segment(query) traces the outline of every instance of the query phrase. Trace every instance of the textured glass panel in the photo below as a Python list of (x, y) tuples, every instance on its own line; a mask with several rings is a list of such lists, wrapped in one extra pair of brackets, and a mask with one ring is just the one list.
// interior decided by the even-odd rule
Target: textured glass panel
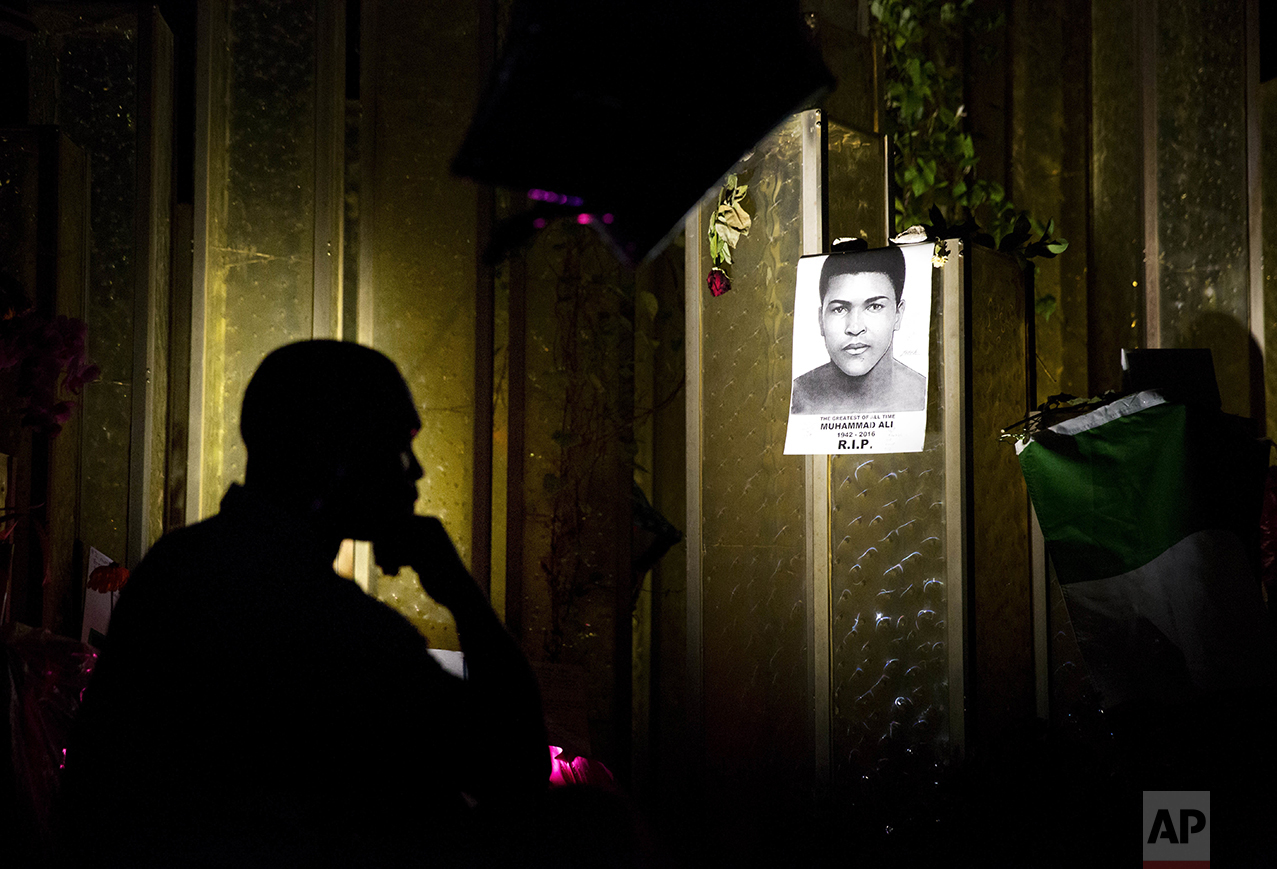
[(1142, 181), (1143, 163), (1138, 60), (1135, 50), (1136, 13), (1130, 0), (1092, 3), (1092, 106), (1093, 284), (1098, 290), (1091, 296), (1090, 369), (1091, 392), (1120, 387), (1120, 349), (1142, 347), (1144, 327)]
[(1245, 3), (1177, 2), (1157, 3), (1157, 114), (1158, 120), (1157, 213), (1161, 306), (1161, 344), (1166, 347), (1208, 347), (1212, 350), (1225, 412), (1249, 414), (1249, 334), (1248, 191), (1247, 169)]
[[(84, 153), (51, 128), (0, 131), (0, 260), (6, 280), (15, 280), (26, 300), (7, 299), (18, 310), (31, 303), (56, 315), (81, 316), (84, 290), (84, 265), (88, 254), (85, 209), (88, 204), (88, 175)], [(41, 438), (20, 425), (12, 368), (0, 373), (0, 454), (0, 463), (15, 459), (17, 474), (6, 478), (4, 464), (0, 465), (0, 501), (23, 512), (28, 508), (41, 517), (45, 577), (41, 609), (39, 584), (30, 589), (24, 580), (11, 587), (10, 615), (21, 621), (40, 623), (58, 633), (71, 634), (79, 627), (68, 618), (78, 610), (77, 585), (72, 569), (75, 540), (78, 535), (79, 413), (72, 415), (56, 438)], [(4, 547), (10, 560), (3, 571), (16, 578), (27, 576), (27, 538), (19, 534), (16, 548)], [(31, 475), (32, 463), (38, 468), (48, 456), (48, 485)], [(37, 274), (37, 256), (45, 259)], [(56, 195), (56, 202), (40, 199)], [(48, 260), (55, 253), (56, 264)]]
[[(129, 382), (108, 381), (104, 378), (84, 390), (83, 401), (85, 430), (82, 457), (82, 510), (81, 533), (86, 545), (93, 546), (115, 559), (125, 558), (127, 544), (126, 537), (129, 457), (127, 448), (132, 416), (132, 392)], [(107, 445), (107, 449), (96, 449), (100, 445)]]
[(734, 289), (722, 297), (702, 299), (702, 599), (705, 738), (710, 767), (738, 765), (748, 757), (750, 774), (773, 779), (774, 788), (791, 784), (810, 755), (810, 707), (807, 670), (804, 457), (781, 455), (788, 412), (794, 284), (801, 237), (800, 178), (802, 147), (800, 120), (793, 117), (767, 136), (736, 169), (740, 182), (750, 185), (745, 205), (752, 216), (752, 230), (737, 246), (730, 269)]
[(34, 290), (36, 266), (35, 259), (38, 246), (36, 239), (39, 180), (39, 141), (36, 132), (31, 130), (0, 130), (0, 262), (5, 264), (6, 277), (15, 279), (24, 287), (28, 302), (34, 301)]
[(949, 711), (947, 594), (950, 581), (960, 581), (960, 568), (951, 573), (945, 557), (946, 519), (943, 418), (950, 397), (944, 394), (943, 311), (939, 270), (933, 272), (926, 433), (922, 453), (831, 456), (831, 607), (832, 712), (831, 761), (835, 785), (868, 794), (888, 785), (923, 792), (937, 765), (947, 757)]
[[(371, 235), (362, 240), (364, 255), (372, 257), (375, 286), (371, 288), (374, 303), (373, 344), (397, 362), (416, 399), (423, 426), (414, 446), (424, 469), (418, 510), (441, 518), (466, 563), (470, 562), (473, 461), (476, 201), (474, 184), (451, 177), (447, 165), (463, 137), (478, 90), (475, 69), (477, 7), (470, 4), (377, 4), (375, 71), (377, 108), (375, 196)], [(440, 648), (458, 648), (451, 616), (424, 596), (414, 573), (405, 569), (396, 577), (378, 578), (377, 595), (403, 612)]]
[(152, 141), (140, 143), (152, 156), (149, 223), (153, 247), (153, 261), (147, 264), (153, 303), (148, 327), (149, 353), (152, 363), (146, 375), (151, 391), (150, 406), (146, 409), (150, 416), (150, 475), (147, 481), (148, 539), (143, 542), (148, 549), (165, 531), (166, 471), (169, 430), (168, 426), (169, 358), (170, 345), (171, 239), (172, 180), (173, 92), (167, 82), (171, 79), (173, 67), (172, 36), (156, 10), (147, 10), (156, 19), (152, 24), (156, 31), (153, 65), (160, 82), (152, 110)]
[(632, 270), (622, 267), (595, 231), (572, 223), (553, 223), (541, 232), (526, 255), (526, 355), (524, 419), (524, 465), (523, 638), (531, 658), (580, 667), (586, 687), (593, 749), (602, 757), (612, 757), (607, 737), (629, 722), (615, 721), (615, 639), (619, 581), (627, 587), (631, 576), (629, 511), (633, 474), (630, 428), (633, 418)]
[(865, 134), (835, 123), (827, 123), (827, 196), (829, 224), (827, 234), (830, 238), (861, 238), (868, 242), (870, 247), (881, 247), (887, 243), (886, 145), (883, 136)]
[(84, 395), (84, 445), (82, 475), (82, 540), (121, 560), (126, 556), (132, 380), (133, 313), (135, 281), (134, 222), (136, 164), (137, 20), (131, 15), (98, 24), (81, 23), (53, 40), (59, 94), (57, 123), (89, 156), (92, 182), (90, 224), (92, 239), (86, 312), (89, 357), (102, 367), (102, 380), (88, 387)]
[[(165, 242), (162, 251), (162, 257), (158, 262), (157, 287), (156, 300), (151, 337), (155, 362), (150, 372), (152, 393), (150, 442), (151, 470), (147, 499), (149, 539), (144, 543), (149, 549), (165, 530), (166, 492), (166, 459), (168, 446), (169, 336), (168, 332), (170, 307), (167, 291), (170, 284), (168, 265), (170, 261), (168, 246)], [(167, 242), (170, 235), (166, 221), (162, 226), (165, 231), (161, 237)]]
[[(651, 669), (653, 686), (650, 707), (652, 722), (653, 792), (665, 794), (686, 793), (683, 779), (691, 765), (686, 725), (687, 627), (687, 554), (685, 541), (680, 541), (653, 568)], [(653, 506), (683, 533), (687, 530), (686, 488), (687, 454), (685, 381), (685, 240), (681, 235), (652, 267), (669, 271), (654, 280), (659, 312), (654, 323), (654, 335), (659, 342), (655, 355), (655, 394), (657, 401), (653, 430)], [(674, 802), (665, 804), (664, 816), (669, 817), (676, 811)]]
[(509, 466), (510, 410), (510, 284), (508, 264), (503, 263), (494, 273), (493, 385), (492, 482), (491, 521), (491, 572), (490, 599), (497, 612), (504, 619), (506, 610), (507, 576), (507, 491)]
[[(74, 414), (57, 437), (49, 445), (50, 470), (47, 505), (48, 525), (47, 580), (44, 586), (43, 624), (55, 633), (73, 637), (80, 625), (82, 585), (75, 569), (79, 533), (80, 495), (81, 414)], [(88, 219), (90, 179), (88, 161), (82, 150), (70, 144), (64, 135), (51, 136), (46, 133), (46, 141), (56, 139), (58, 152), (58, 214), (56, 311), (60, 314), (83, 317), (84, 281), (89, 254)]]
[(1011, 14), (1007, 23), (1015, 43), (1012, 59), (1013, 110), (1008, 114), (1011, 122), (1012, 174), (1011, 196), (1016, 204), (1042, 222), (1054, 219), (1056, 233), (1071, 242), (1067, 253), (1054, 259), (1036, 259), (1035, 293), (1038, 298), (1053, 296), (1058, 303), (1050, 317), (1036, 317), (1039, 404), (1057, 393), (1089, 394), (1087, 359), (1087, 230), (1088, 126), (1077, 121), (1088, 113), (1086, 88), (1089, 30), (1089, 17), (1070, 0), (1024, 0), (1015, 8), (1030, 10), (1028, 14)]
[[(344, 162), (343, 171), (344, 193), (342, 232), (342, 340), (357, 341), (359, 327), (358, 316), (359, 299), (360, 245), (361, 167), (360, 131), (362, 120), (362, 106), (359, 100), (347, 99), (344, 124)], [(348, 39), (354, 39), (354, 34), (347, 34)]]
[[(805, 0), (802, 6), (809, 16), (808, 22), (813, 25), (823, 58), (837, 80), (835, 88), (822, 99), (824, 116), (867, 131), (878, 127), (878, 96), (873, 85), (876, 77), (879, 51), (867, 31), (862, 31), (862, 3), (843, 0)], [(885, 209), (887, 200), (883, 199), (881, 203)]]
[(1027, 491), (1012, 445), (999, 441), (1000, 430), (1026, 416), (1029, 398), (1023, 275), (1015, 261), (983, 247), (969, 247), (966, 253), (970, 261), (968, 325), (971, 366), (970, 424), (973, 556), (968, 613), (972, 622), (974, 677), (969, 696), (973, 696), (976, 728), (981, 739), (995, 738), (1011, 725), (1033, 720), (1035, 701)]
[[(1265, 219), (1263, 223), (1264, 307), (1266, 314), (1263, 326), (1264, 345), (1266, 349), (1264, 378), (1267, 391), (1267, 433), (1270, 438), (1277, 429), (1277, 317), (1271, 312), (1277, 312), (1277, 219)], [(1262, 189), (1262, 214), (1277, 215), (1277, 78), (1260, 85), (1261, 125), (1261, 146), (1260, 150)]]
[(249, 378), (266, 353), (286, 343), (311, 336), (314, 161), (314, 7), (311, 0), (234, 0), (227, 7), (225, 54), (214, 58), (210, 175), (208, 282), (206, 305), (206, 344), (202, 514), (214, 513), (228, 485), (244, 476), (244, 449), (238, 432), (239, 406)]

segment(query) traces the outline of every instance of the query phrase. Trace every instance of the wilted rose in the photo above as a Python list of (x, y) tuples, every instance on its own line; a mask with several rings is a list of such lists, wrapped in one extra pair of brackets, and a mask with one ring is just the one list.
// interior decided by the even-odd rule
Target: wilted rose
[(88, 582), (88, 587), (95, 591), (106, 593), (120, 590), (127, 583), (129, 576), (129, 570), (115, 561), (109, 565), (99, 566), (92, 571)]
[(708, 274), (707, 279), (707, 285), (711, 293), (715, 297), (720, 296), (731, 289), (730, 277), (720, 268), (712, 268)]

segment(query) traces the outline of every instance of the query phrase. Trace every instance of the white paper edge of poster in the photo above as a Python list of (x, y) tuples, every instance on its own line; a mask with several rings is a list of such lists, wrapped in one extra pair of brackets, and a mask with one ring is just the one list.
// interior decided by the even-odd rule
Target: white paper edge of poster
[[(785, 455), (819, 455), (920, 452), (923, 448), (926, 424), (925, 401), (924, 408), (916, 411), (831, 414), (797, 414), (789, 412), (784, 451)], [(893, 341), (893, 354), (896, 360), (927, 377), (929, 370), (930, 322), (933, 243), (899, 245), (904, 255), (906, 267), (905, 282), (902, 297), (905, 303), (902, 321)], [(819, 276), (822, 265), (829, 256), (856, 256), (857, 252), (804, 256), (798, 261), (795, 288), (792, 380), (830, 361), (819, 327)]]
[(85, 575), (86, 583), (81, 642), (90, 643), (91, 632), (95, 631), (105, 637), (114, 605), (118, 597), (118, 592), (99, 592), (87, 587), (87, 582), (95, 568), (108, 566), (114, 563), (112, 559), (94, 547), (89, 546)]

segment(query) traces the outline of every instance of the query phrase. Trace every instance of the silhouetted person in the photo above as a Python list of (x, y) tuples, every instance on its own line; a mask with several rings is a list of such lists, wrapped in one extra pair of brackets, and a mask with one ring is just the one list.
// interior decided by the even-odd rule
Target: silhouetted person
[(901, 326), (905, 304), (902, 298), (906, 268), (903, 252), (895, 246), (846, 256), (833, 254), (824, 260), (819, 278), (820, 308), (818, 325), (831, 361), (793, 380), (791, 395), (792, 414), (822, 414), (913, 411), (926, 409), (926, 377), (893, 358), (894, 336)]
[[(264, 360), (245, 391), (240, 428), (249, 453), (244, 486), (232, 486), (215, 517), (162, 538), (138, 566), (121, 596), (68, 749), (63, 786), (64, 836), (75, 865), (178, 866), (348, 866), (449, 865), (474, 844), (476, 818), (542, 793), (548, 776), (548, 755), (537, 687), (526, 661), (466, 571), (438, 520), (412, 515), (421, 470), (410, 444), (420, 424), (409, 391), (392, 362), (373, 350), (349, 343), (312, 340), (280, 348)], [(372, 540), (377, 562), (390, 574), (410, 564), (428, 594), (455, 615), (469, 678), (452, 678), (429, 656), (425, 640), (404, 617), (335, 574), (331, 565), (343, 538)]]

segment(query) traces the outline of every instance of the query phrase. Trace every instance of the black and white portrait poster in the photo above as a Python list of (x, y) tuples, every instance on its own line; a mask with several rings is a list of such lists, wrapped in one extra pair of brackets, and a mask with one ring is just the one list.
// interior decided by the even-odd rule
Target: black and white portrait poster
[(933, 244), (921, 243), (863, 251), (802, 257), (798, 263), (795, 296), (792, 392), (784, 454), (900, 453), (922, 451), (925, 432)]

